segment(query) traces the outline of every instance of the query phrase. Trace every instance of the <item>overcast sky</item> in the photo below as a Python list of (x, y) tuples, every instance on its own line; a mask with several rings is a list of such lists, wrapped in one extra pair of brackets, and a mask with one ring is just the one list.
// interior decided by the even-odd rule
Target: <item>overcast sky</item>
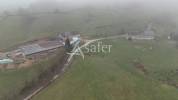
[[(158, 6), (158, 7), (163, 5), (172, 7), (173, 6), (177, 6), (178, 2), (178, 0), (58, 0), (56, 1), (62, 2), (66, 2), (72, 4), (84, 4), (89, 3), (100, 4), (100, 5), (104, 3), (106, 4), (113, 3), (113, 2), (116, 3), (116, 2), (120, 4), (124, 4), (136, 2), (137, 3), (150, 4)], [(31, 3), (37, 1), (53, 1), (51, 0), (0, 0), (0, 9), (5, 9), (17, 7), (25, 7)]]
[(25, 7), (31, 3), (31, 2), (35, 0), (0, 0), (0, 9), (2, 10), (6, 10), (7, 9), (21, 7)]

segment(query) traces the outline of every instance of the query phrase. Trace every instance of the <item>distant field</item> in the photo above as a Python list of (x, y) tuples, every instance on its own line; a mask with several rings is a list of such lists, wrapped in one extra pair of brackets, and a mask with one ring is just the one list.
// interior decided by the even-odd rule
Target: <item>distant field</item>
[(148, 24), (152, 23), (157, 35), (164, 34), (169, 34), (170, 32), (175, 30), (175, 22), (173, 17), (167, 16), (167, 12), (166, 14), (156, 11), (151, 13), (149, 10), (145, 12), (145, 11), (140, 9), (134, 8), (136, 9), (131, 9), (109, 8), (101, 8), (89, 7), (85, 7), (80, 9), (70, 11), (66, 11), (65, 13), (52, 14), (36, 15), (31, 14), (24, 16), (20, 16), (8, 17), (2, 20), (0, 20), (0, 50), (4, 48), (8, 48), (17, 44), (20, 43), (39, 37), (43, 37), (56, 34), (61, 32), (72, 31), (76, 31), (80, 32), (85, 35), (87, 34), (90, 35), (99, 35), (104, 33), (109, 35), (114, 34), (112, 33), (118, 34), (122, 32), (126, 33), (129, 32), (142, 31), (146, 28)]
[[(110, 54), (99, 54), (87, 56), (85, 60), (83, 60), (78, 57), (75, 58), (74, 62), (69, 70), (65, 73), (63, 77), (59, 79), (54, 83), (34, 98), (33, 100), (178, 100), (178, 90), (172, 86), (157, 80), (161, 77), (163, 79), (168, 77), (171, 78), (170, 81), (178, 81), (177, 78), (178, 78), (175, 74), (174, 79), (171, 75), (166, 77), (167, 74), (163, 74), (171, 70), (175, 71), (178, 65), (177, 61), (178, 57), (178, 50), (172, 45), (166, 42), (162, 41), (157, 42), (153, 41), (145, 41), (143, 42), (139, 41), (135, 42), (131, 42), (124, 40), (114, 40), (112, 41), (106, 41), (106, 44), (112, 44), (113, 46)], [(141, 70), (135, 67), (133, 63), (137, 58), (144, 66), (148, 73), (144, 74)]]

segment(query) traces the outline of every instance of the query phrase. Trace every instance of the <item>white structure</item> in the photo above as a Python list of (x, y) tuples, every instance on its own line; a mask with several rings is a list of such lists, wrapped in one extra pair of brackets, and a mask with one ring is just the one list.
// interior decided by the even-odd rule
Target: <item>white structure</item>
[(130, 38), (134, 39), (139, 40), (152, 40), (156, 39), (152, 36), (133, 36)]
[(0, 64), (9, 64), (15, 62), (11, 59), (2, 59), (1, 61), (0, 59)]
[(138, 35), (133, 35), (128, 33), (126, 36), (126, 39), (130, 39), (141, 40), (151, 40), (155, 39), (155, 34), (153, 30), (152, 29), (152, 24), (149, 24), (147, 28), (141, 33)]

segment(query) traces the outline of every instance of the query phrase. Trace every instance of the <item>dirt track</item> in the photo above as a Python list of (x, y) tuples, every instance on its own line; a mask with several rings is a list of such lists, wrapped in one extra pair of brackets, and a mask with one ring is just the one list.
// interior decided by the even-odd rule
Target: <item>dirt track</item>
[(51, 77), (47, 80), (45, 80), (45, 82), (40, 83), (40, 81), (36, 87), (33, 87), (35, 88), (29, 91), (31, 91), (29, 95), (23, 97), (23, 100), (30, 100), (36, 95), (44, 89), (46, 88), (51, 84), (57, 79), (63, 75), (66, 71), (66, 70), (69, 66), (69, 63), (66, 63), (67, 59), (66, 61), (66, 58), (69, 58), (68, 57), (64, 58), (65, 59), (61, 65), (57, 66), (59, 67), (56, 72), (56, 73), (51, 76), (53, 77)]
[[(24, 100), (30, 100), (36, 95), (44, 89), (46, 88), (51, 84), (57, 79), (63, 75), (65, 73), (69, 66), (72, 61), (73, 56), (74, 56), (77, 51), (77, 49), (72, 51), (74, 51), (74, 53), (69, 56), (68, 55), (61, 66), (63, 67), (61, 69), (57, 71), (57, 73), (53, 75), (53, 77), (43, 84), (42, 84), (37, 88), (30, 93), (32, 94), (30, 94), (23, 99)], [(79, 48), (83, 48), (85, 46), (89, 45), (89, 44), (97, 41), (109, 39), (122, 38), (127, 37), (123, 35), (124, 36), (117, 35), (119, 36), (114, 36), (103, 38), (96, 39), (87, 41), (86, 44), (83, 45)]]

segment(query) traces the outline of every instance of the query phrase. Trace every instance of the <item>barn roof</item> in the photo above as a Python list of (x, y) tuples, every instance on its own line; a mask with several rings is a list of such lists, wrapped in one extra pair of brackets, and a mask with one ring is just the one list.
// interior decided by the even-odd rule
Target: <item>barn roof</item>
[(60, 43), (54, 42), (50, 41), (52, 42), (48, 42), (41, 44), (33, 44), (19, 47), (19, 48), (21, 51), (22, 52), (26, 55), (29, 55), (41, 52), (53, 49), (58, 48), (62, 46), (64, 46)]
[(20, 47), (21, 51), (26, 55), (34, 54), (35, 53), (40, 52), (44, 50), (45, 49), (41, 47), (37, 44), (33, 44), (29, 45)]

